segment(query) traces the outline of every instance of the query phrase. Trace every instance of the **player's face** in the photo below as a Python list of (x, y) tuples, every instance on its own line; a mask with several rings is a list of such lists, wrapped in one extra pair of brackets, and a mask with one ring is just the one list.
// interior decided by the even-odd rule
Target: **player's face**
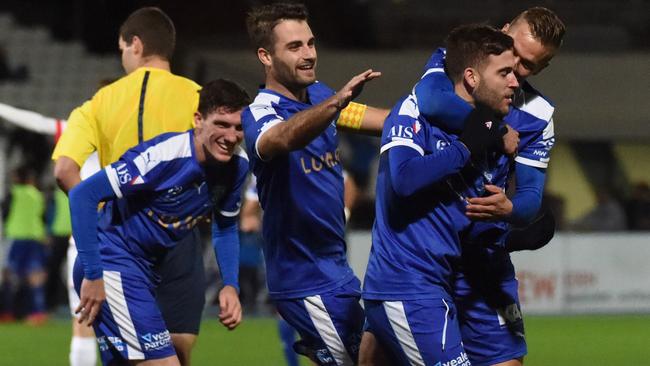
[(549, 46), (545, 46), (537, 39), (532, 35), (529, 24), (525, 21), (519, 21), (511, 25), (504, 26), (504, 31), (513, 38), (514, 44), (515, 54), (519, 57), (519, 61), (516, 66), (515, 71), (517, 78), (521, 81), (525, 80), (528, 76), (537, 74), (547, 66), (554, 55), (555, 51), (553, 47)]
[(126, 73), (128, 74), (137, 69), (139, 61), (136, 51), (135, 42), (133, 42), (129, 46), (124, 39), (120, 36), (118, 43), (121, 54), (122, 65)]
[(514, 73), (514, 69), (517, 60), (513, 52), (509, 50), (499, 55), (490, 55), (479, 73), (479, 80), (478, 84), (474, 90), (473, 96), (476, 101), (482, 103), (503, 116), (507, 114), (513, 97), (514, 91), (519, 85), (516, 77)]
[(299, 88), (308, 86), (315, 82), (316, 78), (315, 68), (316, 69), (317, 56), (314, 36), (309, 26), (306, 21), (284, 20), (274, 27), (273, 32), (275, 42), (271, 51), (271, 66), (270, 75), (278, 82), (291, 88)]
[(215, 111), (208, 114), (204, 119), (199, 112), (195, 114), (196, 134), (198, 145), (203, 151), (207, 161), (215, 161), (221, 163), (227, 163), (232, 157), (236, 148), (243, 139), (243, 134), (241, 122), (241, 116), (242, 110), (234, 111), (229, 111), (224, 108), (220, 108)]

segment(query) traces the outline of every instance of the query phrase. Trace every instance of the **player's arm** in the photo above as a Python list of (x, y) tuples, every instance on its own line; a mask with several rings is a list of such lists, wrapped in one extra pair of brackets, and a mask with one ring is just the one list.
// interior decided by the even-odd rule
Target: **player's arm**
[(383, 128), (384, 122), (390, 111), (391, 110), (372, 107), (367, 105), (353, 102), (350, 102), (347, 107), (342, 110), (336, 122), (338, 128), (344, 131), (372, 135), (377, 136), (381, 136)]
[(103, 275), (99, 246), (97, 223), (98, 218), (97, 209), (100, 202), (117, 197), (108, 178), (106, 171), (102, 170), (74, 187), (69, 194), (72, 230), (78, 252), (78, 257), (82, 264), (84, 272), (84, 276), (80, 293), (80, 304), (75, 311), (80, 314), (79, 323), (86, 322), (89, 326), (94, 321), (106, 297), (104, 288)]
[(336, 114), (347, 106), (350, 102), (359, 95), (365, 83), (380, 76), (380, 73), (367, 70), (351, 79), (345, 86), (334, 95), (317, 105), (307, 110), (295, 114), (285, 122), (275, 124), (259, 136), (256, 147), (258, 155), (264, 160), (268, 160), (278, 155), (302, 148), (307, 145), (327, 128)]
[(419, 111), (427, 120), (443, 130), (453, 132), (462, 131), (464, 127), (464, 121), (472, 110), (472, 106), (456, 94), (451, 81), (446, 74), (443, 69), (432, 69), (435, 70), (426, 74), (415, 86), (415, 94), (417, 99)]
[(239, 269), (239, 253), (240, 247), (238, 229), (238, 215), (229, 217), (216, 213), (213, 214), (212, 233), (212, 242), (224, 285), (219, 294), (219, 301), (220, 311), (219, 318), (223, 325), (230, 330), (234, 329), (241, 322), (242, 316), (242, 310), (238, 295), (239, 289), (238, 279)]
[(55, 160), (54, 175), (58, 185), (65, 192), (69, 192), (69, 190), (80, 182), (80, 168), (87, 159), (96, 149), (97, 145), (93, 126), (96, 125), (93, 112), (92, 101), (88, 101), (71, 112), (66, 128), (58, 141), (51, 159)]
[(516, 191), (515, 195), (509, 200), (501, 188), (493, 185), (486, 185), (486, 190), (492, 194), (486, 197), (477, 197), (468, 199), (469, 204), (466, 207), (466, 213), (468, 217), (474, 220), (505, 220), (512, 223), (523, 225), (530, 223), (535, 217), (541, 206), (542, 194), (545, 182), (545, 169), (534, 167), (519, 163), (516, 163), (515, 171)]

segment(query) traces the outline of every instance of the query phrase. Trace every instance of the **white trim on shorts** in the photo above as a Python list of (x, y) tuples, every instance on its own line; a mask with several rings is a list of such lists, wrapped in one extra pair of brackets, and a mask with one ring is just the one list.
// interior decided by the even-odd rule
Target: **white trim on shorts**
[(320, 296), (320, 295), (306, 297), (303, 301), (306, 309), (316, 329), (326, 345), (329, 351), (334, 358), (337, 364), (345, 366), (354, 364), (347, 351), (337, 331), (325, 306)]
[(126, 345), (127, 353), (127, 359), (132, 360), (143, 360), (145, 357), (138, 339), (136, 330), (131, 318), (126, 302), (122, 285), (121, 276), (120, 272), (112, 271), (103, 271), (103, 277), (105, 285), (106, 296), (106, 300), (110, 308), (112, 316), (116, 323)]
[(425, 363), (415, 341), (406, 316), (403, 304), (401, 301), (384, 301), (383, 306), (392, 329), (403, 351), (407, 357), (411, 365), (418, 366), (425, 366)]

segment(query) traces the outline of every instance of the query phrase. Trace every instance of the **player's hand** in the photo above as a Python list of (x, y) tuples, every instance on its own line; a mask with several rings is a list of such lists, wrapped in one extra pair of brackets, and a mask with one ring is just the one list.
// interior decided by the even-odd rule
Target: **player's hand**
[(459, 136), (459, 140), (466, 146), (472, 156), (488, 151), (502, 151), (504, 141), (503, 137), (508, 131), (499, 117), (487, 106), (478, 103), (466, 118), (464, 122), (464, 128)]
[(500, 187), (493, 185), (485, 185), (486, 191), (491, 193), (491, 196), (469, 198), (466, 208), (466, 216), (471, 219), (477, 221), (482, 221), (501, 220), (511, 215), (513, 207), (513, 204)]
[(89, 280), (84, 278), (82, 282), (80, 293), (80, 301), (79, 305), (75, 310), (75, 314), (80, 314), (78, 321), (79, 324), (85, 324), (90, 327), (96, 318), (106, 297), (103, 279)]
[(237, 291), (234, 287), (226, 285), (221, 290), (219, 294), (219, 304), (220, 308), (219, 319), (222, 324), (230, 330), (235, 329), (241, 321), (242, 317), (242, 309)]
[(516, 155), (519, 143), (520, 142), (519, 133), (510, 126), (506, 124), (507, 132), (503, 137), (503, 150), (506, 155), (512, 156)]
[(381, 76), (381, 72), (376, 72), (371, 69), (368, 69), (362, 73), (355, 76), (342, 88), (337, 92), (335, 96), (337, 99), (336, 103), (339, 110), (344, 108), (361, 93), (362, 90), (365, 83)]

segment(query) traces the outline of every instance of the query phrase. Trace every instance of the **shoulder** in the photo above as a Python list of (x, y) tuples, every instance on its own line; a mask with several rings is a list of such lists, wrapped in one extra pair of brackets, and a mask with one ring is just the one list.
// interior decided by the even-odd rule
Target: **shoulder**
[(551, 101), (543, 95), (528, 82), (524, 82), (519, 92), (520, 94), (515, 103), (514, 107), (537, 118), (549, 122), (552, 118), (555, 108)]
[(280, 103), (281, 97), (274, 93), (262, 89), (258, 94), (253, 101), (244, 111), (242, 118), (244, 120), (251, 118), (258, 121), (269, 115), (276, 115), (278, 114), (276, 109)]
[(312, 84), (307, 88), (311, 100), (317, 99), (319, 100), (328, 98), (336, 93), (333, 89), (324, 83), (319, 81)]

